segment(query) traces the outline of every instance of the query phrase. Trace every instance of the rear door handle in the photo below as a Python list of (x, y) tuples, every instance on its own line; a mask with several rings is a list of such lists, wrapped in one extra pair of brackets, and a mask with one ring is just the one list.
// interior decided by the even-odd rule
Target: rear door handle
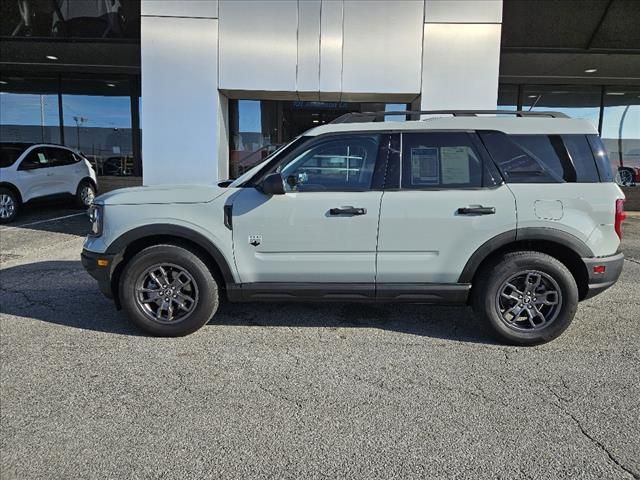
[(458, 208), (457, 213), (461, 215), (489, 215), (497, 213), (495, 207), (473, 206), (464, 207)]
[(331, 208), (328, 213), (333, 216), (340, 215), (365, 215), (367, 212), (366, 208), (358, 207), (346, 206), (336, 208)]

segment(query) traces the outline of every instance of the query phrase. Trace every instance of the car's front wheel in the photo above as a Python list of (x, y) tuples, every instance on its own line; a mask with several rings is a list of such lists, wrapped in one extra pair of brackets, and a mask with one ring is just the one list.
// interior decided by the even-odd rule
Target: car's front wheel
[(474, 281), (472, 301), (473, 308), (477, 315), (484, 319), (498, 336), (509, 343), (521, 345), (535, 345), (553, 340), (568, 328), (576, 312), (578, 301), (578, 289), (574, 277), (564, 264), (552, 256), (540, 252), (530, 251), (518, 251), (505, 254), (484, 266), (482, 270)]
[(0, 224), (8, 223), (13, 221), (17, 215), (18, 211), (18, 199), (14, 192), (8, 189), (4, 188), (0, 188)]
[(122, 274), (120, 281), (120, 297), (123, 308), (134, 323), (145, 331), (158, 336), (182, 336), (196, 331), (208, 322), (217, 310), (219, 302), (218, 286), (211, 272), (201, 258), (189, 249), (180, 246), (167, 244), (151, 246), (143, 250), (130, 260)]

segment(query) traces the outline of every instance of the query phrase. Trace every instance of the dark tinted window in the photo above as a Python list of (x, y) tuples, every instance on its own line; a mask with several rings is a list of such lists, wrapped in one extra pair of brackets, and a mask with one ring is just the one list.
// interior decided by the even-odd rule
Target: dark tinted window
[(5, 168), (13, 165), (20, 156), (24, 151), (25, 149), (24, 147), (8, 145), (2, 145), (0, 148), (0, 168)]
[(593, 153), (599, 174), (602, 182), (609, 182), (614, 181), (614, 176), (612, 167), (605, 147), (600, 137), (596, 135), (588, 135), (587, 138)]
[(503, 176), (507, 182), (516, 183), (557, 183), (563, 181), (563, 177), (550, 168), (528, 149), (515, 142), (513, 138), (501, 132), (484, 131), (479, 133), (483, 142), (499, 168)]
[(49, 158), (52, 166), (62, 166), (74, 164), (76, 161), (74, 156), (72, 152), (68, 150), (59, 148), (49, 147), (48, 152)]
[(403, 133), (402, 138), (402, 154), (401, 187), (407, 189), (444, 188), (462, 188), (481, 187), (483, 170), (481, 157), (476, 151), (469, 134), (462, 132), (431, 132), (427, 133)]
[(331, 138), (314, 143), (305, 148), (295, 151), (275, 169), (285, 178), (285, 188), (290, 191), (353, 191), (366, 190), (370, 188), (376, 163), (379, 140), (379, 135), (351, 135)]
[(44, 168), (50, 166), (50, 160), (46, 148), (42, 147), (38, 147), (31, 150), (25, 159), (21, 162), (20, 168), (30, 169), (39, 168)]
[(599, 182), (600, 179), (596, 167), (594, 156), (585, 135), (562, 135), (562, 139), (566, 148), (571, 161), (575, 169), (577, 177), (577, 182)]

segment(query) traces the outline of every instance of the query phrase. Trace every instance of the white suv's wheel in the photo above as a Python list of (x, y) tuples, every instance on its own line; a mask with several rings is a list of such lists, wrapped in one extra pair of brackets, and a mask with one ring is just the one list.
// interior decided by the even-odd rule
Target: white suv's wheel
[(543, 253), (531, 251), (520, 251), (508, 253), (485, 266), (474, 283), (472, 300), (475, 313), (486, 321), (501, 338), (511, 343), (523, 345), (532, 345), (547, 342), (559, 336), (570, 324), (576, 312), (578, 301), (578, 289), (574, 278), (566, 266), (552, 256)]
[(219, 301), (217, 284), (212, 274), (200, 257), (188, 249), (175, 245), (156, 245), (143, 250), (130, 260), (122, 274), (120, 282), (120, 297), (122, 305), (131, 320), (147, 332), (160, 336), (182, 336), (193, 332), (207, 323), (217, 310)]
[(18, 211), (18, 200), (15, 194), (11, 190), (4, 188), (0, 188), (0, 224), (8, 223), (14, 220), (17, 215)]
[(79, 208), (86, 208), (90, 207), (94, 200), (96, 195), (96, 191), (94, 185), (87, 180), (83, 180), (78, 186), (76, 194), (76, 203)]

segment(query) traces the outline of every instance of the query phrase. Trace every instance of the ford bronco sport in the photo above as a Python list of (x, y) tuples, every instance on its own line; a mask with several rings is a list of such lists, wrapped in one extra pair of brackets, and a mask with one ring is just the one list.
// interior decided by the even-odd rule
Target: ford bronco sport
[(468, 304), (506, 342), (527, 346), (553, 340), (571, 324), (579, 302), (604, 291), (620, 277), (624, 256), (619, 252), (624, 196), (613, 180), (611, 168), (597, 131), (587, 122), (551, 112), (401, 112), (405, 114), (431, 114), (425, 120), (384, 122), (384, 113), (347, 114), (332, 123), (309, 130), (236, 179), (216, 185), (173, 185), (122, 189), (99, 196), (90, 210), (92, 229), (84, 245), (82, 263), (106, 294), (141, 328), (155, 335), (178, 336), (198, 330), (214, 316), (222, 297), (232, 301), (278, 301), (403, 302), (433, 304)]

